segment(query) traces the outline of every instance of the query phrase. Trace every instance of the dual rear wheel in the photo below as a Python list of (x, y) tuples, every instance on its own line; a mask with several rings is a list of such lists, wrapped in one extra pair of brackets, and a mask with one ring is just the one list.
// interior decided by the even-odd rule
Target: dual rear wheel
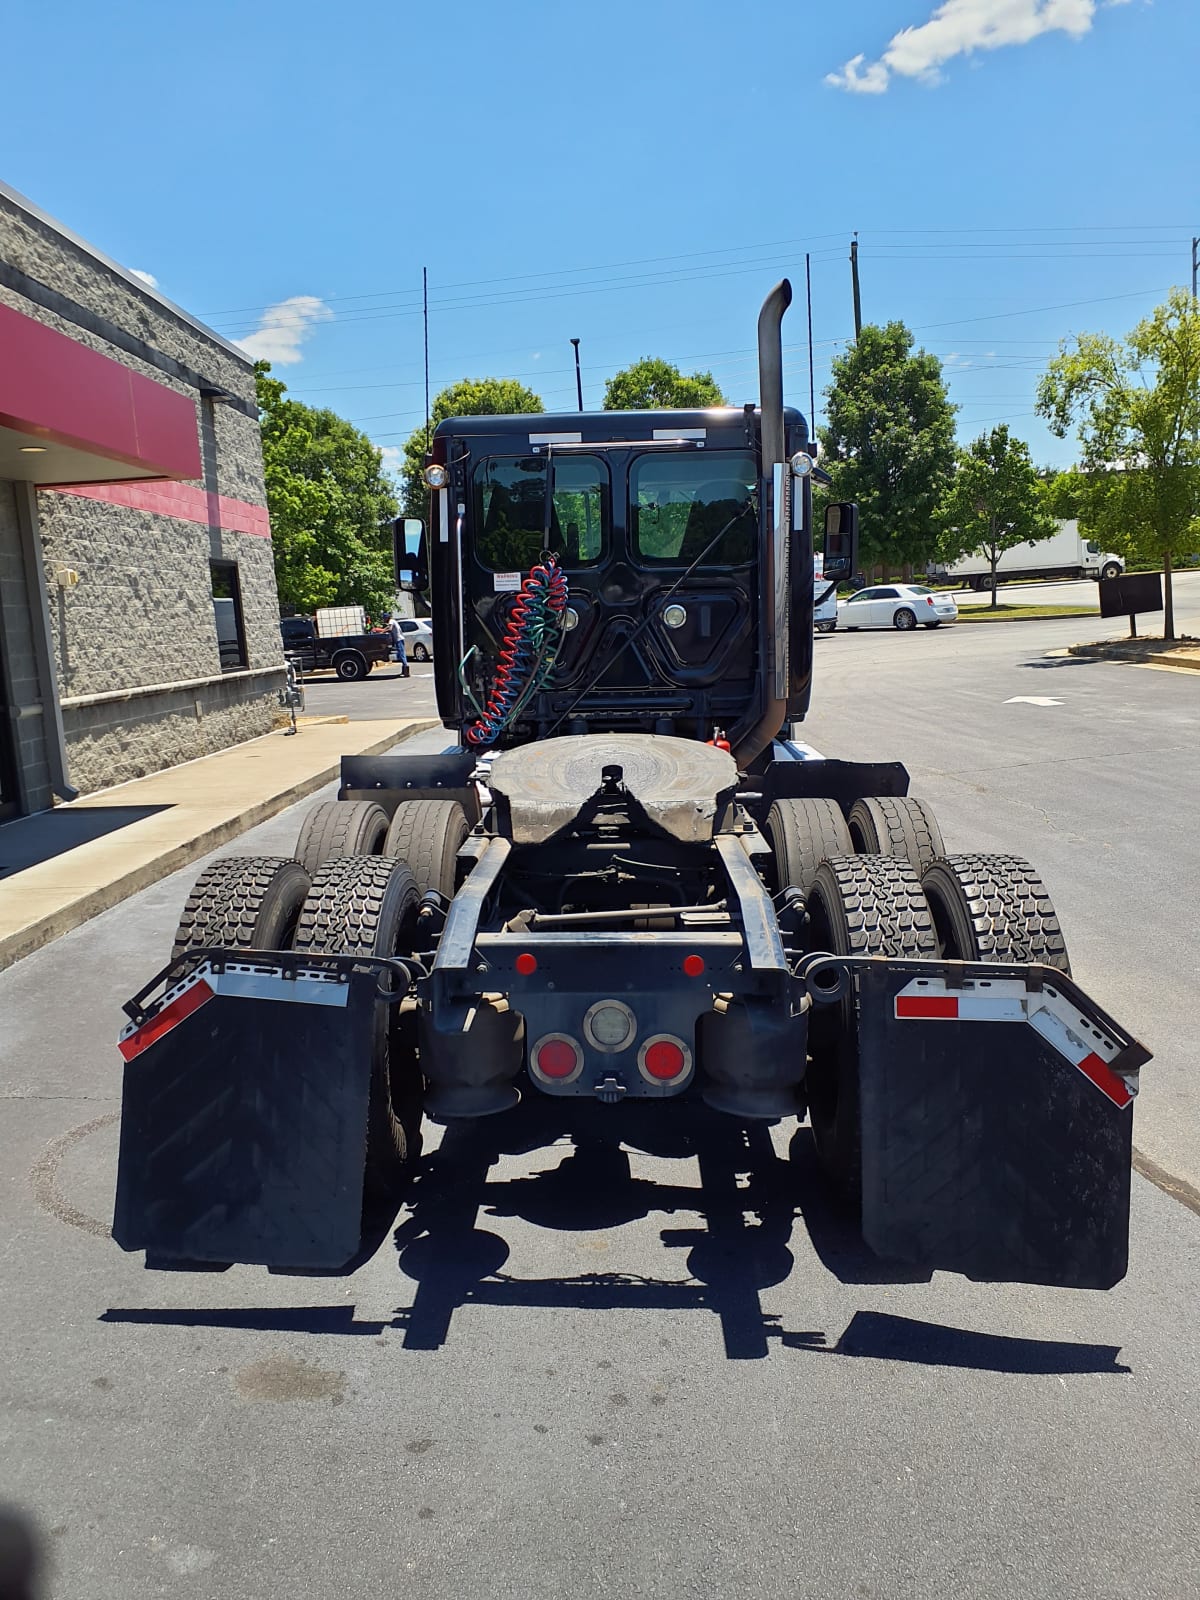
[[(779, 801), (773, 806), (766, 826), (776, 867), (776, 888), (798, 887), (806, 897), (808, 949), (839, 955), (1042, 964), (1070, 974), (1062, 931), (1046, 888), (1029, 863), (1013, 855), (965, 854), (948, 856), (934, 816), (920, 801), (888, 797), (857, 801), (846, 820), (830, 801)], [(818, 1160), (841, 1199), (856, 1209), (861, 1197), (861, 1116), (856, 1002), (853, 986), (835, 1003), (816, 1006), (810, 1015), (807, 1090), (811, 1130)]]
[(332, 801), (319, 803), (310, 810), (299, 833), (295, 858), (311, 875), (330, 858), (348, 855), (375, 855), (407, 862), (422, 894), (432, 889), (451, 899), (456, 889), (457, 855), (470, 829), (462, 806), (454, 800), (423, 799), (400, 802), (391, 820), (382, 806), (370, 801)]
[[(271, 950), (384, 957), (411, 954), (416, 942), (416, 921), (421, 897), (431, 889), (451, 898), (455, 892), (458, 854), (469, 830), (464, 810), (456, 800), (415, 800), (399, 804), (391, 820), (381, 806), (369, 801), (327, 801), (312, 808), (300, 831), (294, 860), (268, 857), (226, 858), (214, 862), (197, 880), (185, 906), (173, 945), (173, 959), (193, 949)], [(415, 1004), (409, 999), (376, 1007), (365, 1147), (364, 1198), (383, 1202), (395, 1194), (420, 1154), (424, 1082), (419, 1066)]]
[[(172, 952), (177, 957), (191, 949), (214, 947), (230, 950), (290, 950), (300, 954), (336, 954), (391, 957), (412, 952), (420, 893), (407, 863), (380, 856), (341, 855), (320, 864), (312, 876), (298, 862), (277, 858), (226, 858), (213, 863), (197, 881), (185, 907)], [(420, 1154), (423, 1083), (417, 1058), (415, 1016), (410, 1002), (376, 1006), (364, 1157), (364, 1199), (377, 1202), (393, 1197)]]

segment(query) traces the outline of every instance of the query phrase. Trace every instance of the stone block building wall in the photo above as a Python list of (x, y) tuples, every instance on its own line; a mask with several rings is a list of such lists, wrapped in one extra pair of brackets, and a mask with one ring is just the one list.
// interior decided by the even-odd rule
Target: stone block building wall
[[(37, 489), (36, 515), (70, 785), (86, 793), (266, 732), (271, 725), (283, 669), (252, 362), (247, 357), (0, 185), (0, 303), (188, 398), (194, 406), (202, 475), (190, 482), (148, 481)], [(240, 593), (244, 650), (238, 666), (223, 668), (212, 591), (212, 561), (234, 564)], [(5, 538), (5, 494), (23, 486), (0, 484), (0, 591), (8, 655), (21, 652), (16, 615), (19, 573), (3, 565), (21, 554), (15, 533)], [(45, 789), (27, 772), (27, 793)], [(79, 574), (70, 587), (55, 576)]]

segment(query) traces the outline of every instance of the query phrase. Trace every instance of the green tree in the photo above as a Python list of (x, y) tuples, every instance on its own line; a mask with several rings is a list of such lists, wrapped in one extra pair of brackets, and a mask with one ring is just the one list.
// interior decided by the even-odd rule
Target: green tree
[(830, 498), (858, 502), (864, 560), (894, 566), (923, 565), (934, 552), (937, 535), (936, 517), (955, 465), (954, 415), (937, 358), (921, 350), (914, 352), (912, 335), (904, 324), (896, 320), (883, 327), (867, 325), (854, 345), (834, 360), (831, 382), (825, 391), (827, 423), (819, 432), (825, 455), (823, 464), (833, 480)]
[(1061, 520), (1079, 519), (1082, 515), (1088, 490), (1088, 476), (1075, 469), (1056, 471), (1052, 469), (1043, 469), (1038, 475), (1045, 508), (1055, 517)]
[[(460, 416), (537, 414), (545, 410), (541, 398), (519, 380), (498, 378), (464, 379), (439, 391), (432, 403), (430, 433), (442, 420)], [(405, 515), (429, 520), (429, 493), (423, 478), (426, 450), (426, 430), (422, 425), (410, 435), (404, 447), (404, 455), (402, 499)]]
[(282, 607), (306, 613), (326, 604), (359, 604), (376, 611), (387, 606), (394, 589), (390, 523), (397, 513), (396, 499), (382, 468), (382, 455), (367, 436), (330, 410), (314, 408), (286, 398), (285, 384), (271, 377), (268, 362), (255, 364), (265, 476), (278, 595)]
[(647, 357), (620, 371), (606, 382), (603, 410), (691, 409), (724, 406), (728, 403), (710, 372), (696, 372), (689, 375), (682, 374), (677, 366), (663, 359)]
[(960, 454), (938, 518), (941, 526), (940, 549), (945, 559), (953, 560), (966, 553), (980, 551), (990, 563), (991, 607), (997, 606), (996, 567), (1002, 553), (1023, 543), (1033, 544), (1054, 534), (1059, 523), (1046, 506), (1045, 496), (1025, 443), (1010, 436), (1007, 425), (1000, 425), (976, 439)]
[(1164, 637), (1175, 638), (1172, 577), (1173, 560), (1194, 546), (1200, 503), (1200, 305), (1179, 288), (1122, 340), (1089, 333), (1063, 343), (1039, 384), (1037, 408), (1057, 437), (1077, 428), (1087, 480), (1080, 527), (1113, 549), (1162, 560), (1165, 579)]

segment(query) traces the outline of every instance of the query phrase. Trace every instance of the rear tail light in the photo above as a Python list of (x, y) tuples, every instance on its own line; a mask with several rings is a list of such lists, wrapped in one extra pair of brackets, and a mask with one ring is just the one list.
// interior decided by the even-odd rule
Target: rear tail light
[(530, 1066), (535, 1076), (552, 1083), (569, 1083), (578, 1077), (583, 1067), (583, 1051), (578, 1041), (564, 1034), (553, 1033), (544, 1036), (536, 1042), (530, 1053)]
[(681, 1040), (666, 1033), (649, 1037), (641, 1046), (638, 1056), (639, 1070), (644, 1078), (651, 1083), (664, 1084), (677, 1082), (690, 1072), (692, 1064), (691, 1049)]
[(934, 606), (935, 602), (933, 596), (926, 596), (926, 602), (930, 607)]

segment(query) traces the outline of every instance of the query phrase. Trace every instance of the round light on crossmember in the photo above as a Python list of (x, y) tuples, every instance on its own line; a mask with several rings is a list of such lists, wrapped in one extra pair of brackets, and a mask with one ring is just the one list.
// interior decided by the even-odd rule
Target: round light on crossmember
[(663, 612), (663, 620), (666, 626), (673, 629), (683, 626), (687, 619), (687, 612), (684, 606), (677, 603), (666, 605)]
[(815, 464), (813, 456), (805, 451), (796, 451), (790, 459), (790, 466), (794, 475), (802, 478), (810, 475)]
[(656, 1034), (645, 1040), (638, 1053), (638, 1067), (643, 1077), (649, 1082), (663, 1084), (678, 1082), (689, 1074), (692, 1064), (692, 1052), (682, 1040), (667, 1034)]
[(560, 1033), (551, 1033), (544, 1036), (537, 1041), (530, 1052), (530, 1066), (535, 1076), (547, 1082), (566, 1083), (574, 1081), (582, 1070), (584, 1057), (582, 1048), (577, 1040)]
[(578, 626), (579, 618), (578, 612), (572, 607), (568, 606), (563, 615), (562, 627), (564, 632), (571, 631)]
[(602, 1000), (590, 1007), (584, 1018), (584, 1033), (590, 1044), (601, 1053), (613, 1053), (623, 1050), (632, 1042), (636, 1032), (636, 1019), (628, 1006), (618, 1000)]
[(445, 488), (449, 481), (448, 468), (442, 464), (434, 463), (424, 469), (424, 480), (431, 489), (439, 490)]

